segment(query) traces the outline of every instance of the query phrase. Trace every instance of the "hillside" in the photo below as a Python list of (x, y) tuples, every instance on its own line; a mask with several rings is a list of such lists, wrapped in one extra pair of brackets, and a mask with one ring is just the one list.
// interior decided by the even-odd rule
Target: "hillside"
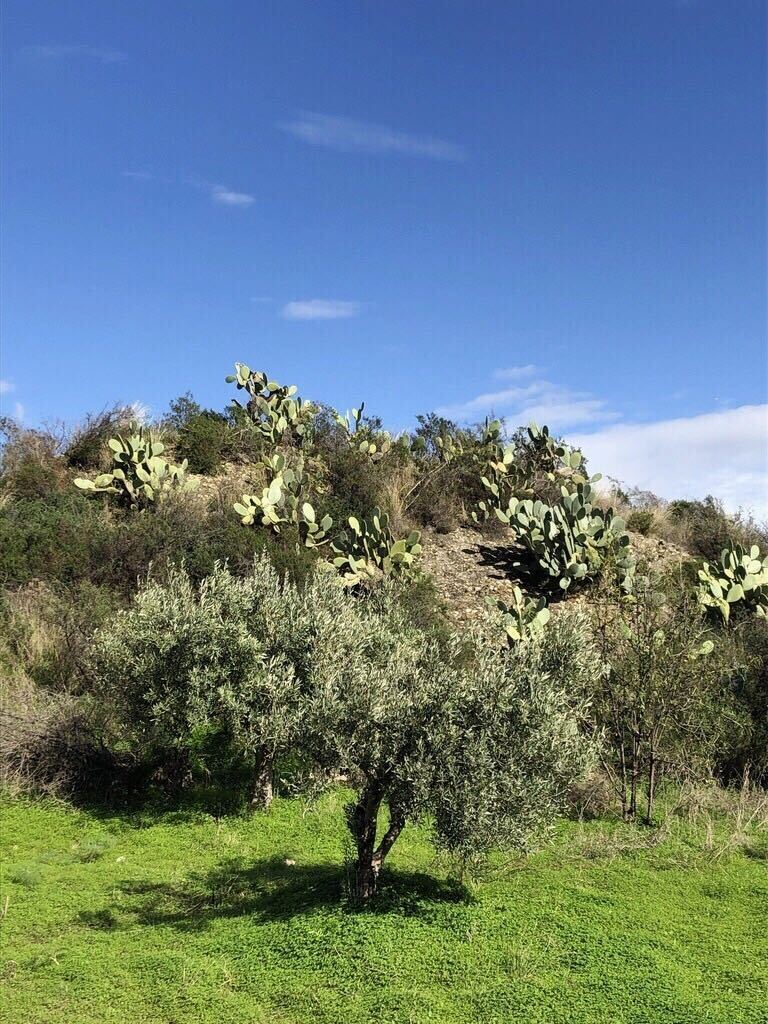
[(342, 416), (238, 364), (235, 381), (250, 399), (219, 414), (183, 397), (155, 424), (134, 424), (119, 406), (62, 435), (6, 424), (0, 466), (0, 752), (6, 1017), (7, 1021), (286, 1022), (426, 1024), (668, 1024), (760, 1024), (768, 842), (768, 558), (760, 524), (727, 515), (715, 500), (667, 502), (618, 487), (601, 492), (583, 453), (535, 425), (512, 432), (495, 420), (466, 429), (430, 414), (413, 433), (393, 436), (359, 408)]

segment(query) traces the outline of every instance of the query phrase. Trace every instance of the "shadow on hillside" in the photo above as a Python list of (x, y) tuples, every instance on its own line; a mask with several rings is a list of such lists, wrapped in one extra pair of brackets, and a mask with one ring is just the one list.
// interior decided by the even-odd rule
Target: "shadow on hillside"
[(546, 587), (542, 581), (542, 571), (529, 552), (519, 546), (497, 547), (480, 542), (474, 550), (479, 557), (480, 564), (495, 571), (496, 576), (521, 585), (528, 595), (533, 597), (546, 596), (550, 605), (563, 599), (567, 594), (558, 587)]
[[(264, 922), (286, 920), (324, 908), (337, 907), (348, 913), (393, 913), (409, 916), (429, 913), (435, 903), (465, 903), (473, 900), (469, 891), (459, 883), (439, 880), (422, 873), (385, 870), (382, 875), (380, 892), (370, 905), (361, 908), (350, 902), (343, 868), (325, 865), (288, 865), (280, 857), (246, 864), (238, 860), (225, 861), (208, 873), (191, 875), (180, 884), (130, 883), (123, 885), (121, 890), (126, 900), (120, 902), (120, 916), (142, 925), (170, 925), (183, 930), (202, 930), (214, 919), (247, 916)], [(112, 910), (79, 915), (78, 922), (98, 930), (114, 927), (117, 919)]]

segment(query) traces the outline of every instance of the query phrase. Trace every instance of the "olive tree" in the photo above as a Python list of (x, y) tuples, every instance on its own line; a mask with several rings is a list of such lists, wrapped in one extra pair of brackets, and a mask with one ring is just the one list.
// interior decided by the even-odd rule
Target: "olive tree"
[(182, 568), (173, 570), (165, 583), (149, 580), (139, 590), (131, 607), (121, 612), (94, 636), (92, 672), (135, 736), (152, 737), (172, 746), (183, 746), (196, 726), (211, 725), (226, 732), (235, 746), (253, 765), (253, 805), (268, 806), (272, 796), (272, 770), (276, 755), (289, 747), (297, 734), (301, 689), (299, 673), (304, 648), (301, 610), (304, 603), (295, 587), (283, 583), (265, 555), (255, 563), (252, 574), (240, 579), (220, 565), (197, 587)]
[(493, 639), (482, 634), (441, 644), (410, 625), (398, 607), (394, 590), (386, 588), (358, 605), (358, 644), (349, 646), (343, 658), (315, 632), (320, 647), (313, 652), (311, 681), (303, 705), (304, 746), (318, 767), (329, 771), (342, 766), (355, 789), (355, 798), (347, 808), (347, 823), (356, 847), (354, 893), (362, 901), (375, 894), (380, 870), (408, 820), (427, 817), (438, 845), (464, 855), (482, 854), (493, 847), (522, 847), (533, 832), (553, 818), (571, 781), (584, 769), (592, 750), (578, 726), (585, 709), (567, 644), (556, 672), (545, 671), (543, 644), (533, 640), (508, 650), (501, 629)]
[(165, 584), (150, 582), (142, 587), (133, 604), (96, 635), (94, 666), (136, 730), (151, 730), (178, 744), (201, 722), (224, 727), (254, 765), (254, 795), (262, 804), (269, 800), (273, 759), (282, 751), (294, 749), (311, 768), (315, 784), (345, 774), (355, 792), (346, 814), (356, 850), (353, 893), (363, 901), (374, 895), (383, 863), (408, 821), (427, 817), (438, 845), (465, 855), (482, 853), (495, 846), (523, 846), (532, 832), (552, 819), (569, 783), (589, 758), (590, 746), (578, 726), (585, 711), (575, 633), (560, 643), (553, 623), (546, 644), (535, 639), (508, 650), (502, 629), (462, 639), (434, 637), (416, 626), (405, 612), (397, 584), (384, 584), (369, 596), (354, 596), (340, 586), (335, 575), (319, 572), (301, 589), (281, 577), (265, 557), (241, 580), (221, 566), (197, 587), (178, 569)]

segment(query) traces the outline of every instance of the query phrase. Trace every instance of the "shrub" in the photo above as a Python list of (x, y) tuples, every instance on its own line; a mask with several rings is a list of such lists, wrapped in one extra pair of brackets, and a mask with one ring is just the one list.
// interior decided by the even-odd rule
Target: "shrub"
[(351, 448), (345, 443), (329, 443), (321, 453), (327, 466), (326, 495), (319, 503), (321, 513), (330, 515), (335, 523), (345, 523), (349, 516), (363, 517), (380, 504), (383, 497), (381, 483), (382, 479), (381, 464), (373, 462), (365, 455)]
[(65, 588), (60, 585), (53, 587), (40, 581), (35, 581), (14, 592), (7, 592), (0, 607), (0, 624), (6, 637), (7, 653), (13, 664), (39, 687), (50, 692), (74, 694), (88, 689), (88, 683), (83, 674), (88, 642), (91, 634), (116, 607), (117, 597), (111, 588), (98, 588), (84, 580)]
[(341, 597), (334, 586), (315, 587), (307, 598), (290, 583), (283, 583), (266, 556), (261, 558), (249, 576), (238, 579), (221, 564), (197, 586), (184, 570), (172, 569), (164, 583), (150, 579), (139, 591), (130, 609), (121, 612), (95, 637), (92, 662), (94, 676), (101, 680), (106, 698), (120, 707), (133, 744), (150, 735), (153, 743), (182, 750), (189, 749), (200, 734), (219, 734), (228, 737), (244, 763), (249, 763), (253, 802), (267, 805), (271, 799), (273, 762), (279, 753), (287, 749), (297, 733), (300, 688), (309, 600), (336, 616), (344, 609)]
[(728, 547), (731, 541), (737, 539), (734, 535), (733, 524), (723, 511), (722, 503), (708, 495), (703, 501), (676, 500), (670, 503), (667, 508), (667, 515), (679, 531), (678, 539), (692, 554), (709, 561), (716, 560), (724, 548)]
[(47, 431), (24, 429), (8, 418), (1, 418), (0, 423), (0, 488), (6, 493), (23, 500), (51, 499), (68, 487), (69, 482), (63, 462), (59, 456), (60, 440)]
[(608, 817), (613, 810), (616, 802), (615, 790), (610, 780), (604, 772), (594, 771), (582, 778), (578, 779), (569, 787), (568, 796), (568, 805), (573, 816), (581, 820), (590, 820)]
[(632, 510), (628, 515), (626, 522), (628, 530), (647, 536), (651, 530), (655, 519), (653, 510), (644, 508)]
[(76, 427), (64, 448), (63, 459), (69, 468), (90, 471), (104, 471), (108, 469), (112, 460), (108, 445), (109, 439), (126, 430), (134, 416), (134, 409), (117, 404), (96, 414), (89, 414), (83, 423)]
[(733, 741), (720, 749), (718, 759), (720, 772), (728, 780), (741, 779), (748, 771), (754, 780), (764, 784), (768, 779), (768, 620), (753, 617), (744, 620), (726, 636), (721, 635), (720, 643), (733, 645), (727, 682), (745, 722), (744, 730), (734, 733)]
[(109, 540), (111, 533), (111, 522), (96, 505), (77, 493), (66, 492), (60, 492), (44, 497), (25, 498), (7, 501), (0, 506), (0, 585), (15, 588), (36, 579), (70, 584), (79, 580), (90, 579), (109, 561)]
[(188, 393), (171, 402), (169, 414), (164, 418), (164, 424), (172, 432), (174, 449), (179, 459), (187, 459), (191, 473), (213, 476), (221, 467), (222, 463), (235, 457), (239, 449), (237, 432), (230, 417), (211, 410), (203, 409)]
[(606, 763), (621, 800), (623, 818), (631, 821), (637, 816), (641, 785), (645, 786), (646, 805), (645, 820), (651, 821), (660, 775), (682, 778), (709, 773), (732, 725), (733, 705), (724, 679), (729, 651), (717, 644), (717, 638), (708, 626), (694, 598), (677, 587), (677, 580), (636, 576), (631, 593), (626, 594), (612, 582), (605, 580), (589, 611), (603, 669), (594, 704), (596, 726), (605, 732), (609, 753)]
[[(544, 668), (544, 649), (532, 642), (513, 652), (478, 635), (470, 651), (456, 639), (441, 644), (409, 622), (394, 586), (383, 587), (366, 599), (356, 599), (320, 572), (301, 590), (281, 580), (266, 558), (260, 559), (251, 576), (239, 580), (221, 566), (197, 588), (183, 571), (173, 572), (164, 586), (151, 581), (142, 588), (130, 610), (121, 613), (96, 636), (92, 665), (109, 698), (120, 704), (134, 739), (151, 731), (156, 741), (183, 748), (208, 729), (231, 738), (243, 760), (251, 764), (252, 789), (258, 801), (268, 802), (274, 758), (292, 748), (325, 779), (344, 769), (357, 793), (346, 817), (356, 846), (355, 894), (363, 900), (374, 894), (381, 866), (408, 819), (431, 811), (437, 843), (466, 857), (488, 851), (493, 845), (522, 845), (535, 829), (549, 821), (586, 761), (589, 747), (576, 726), (584, 704), (574, 693), (572, 667), (567, 657), (555, 677)], [(377, 828), (384, 805), (389, 809), (388, 825), (379, 842)]]

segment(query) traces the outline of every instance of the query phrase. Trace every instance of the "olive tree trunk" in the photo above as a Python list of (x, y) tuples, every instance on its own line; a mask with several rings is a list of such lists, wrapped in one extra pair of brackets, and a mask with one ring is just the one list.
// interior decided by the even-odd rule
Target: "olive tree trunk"
[(258, 751), (255, 759), (251, 801), (251, 807), (255, 810), (269, 810), (273, 797), (273, 777), (274, 759), (272, 754), (266, 750)]
[(385, 794), (383, 786), (377, 782), (369, 782), (361, 792), (357, 803), (351, 807), (348, 816), (348, 824), (356, 844), (357, 858), (354, 867), (353, 896), (357, 901), (366, 902), (376, 894), (380, 871), (387, 856), (405, 825), (405, 814), (396, 807), (390, 806), (390, 824), (377, 847), (376, 842), (378, 817)]

